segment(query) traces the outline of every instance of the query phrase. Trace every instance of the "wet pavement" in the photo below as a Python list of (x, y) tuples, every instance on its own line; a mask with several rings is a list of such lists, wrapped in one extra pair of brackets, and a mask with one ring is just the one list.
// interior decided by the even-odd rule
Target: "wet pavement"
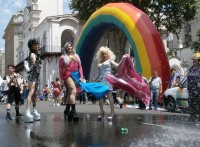
[[(187, 122), (188, 116), (189, 115), (177, 113), (171, 113), (163, 111), (150, 111), (127, 108), (119, 109), (119, 107), (115, 105), (115, 110), (116, 114), (112, 122), (107, 120), (110, 109), (107, 105), (104, 106), (106, 114), (103, 120), (99, 121), (97, 119), (99, 108), (97, 104), (77, 104), (77, 111), (80, 117), (78, 122), (69, 122), (64, 119), (63, 112), (66, 106), (60, 106), (58, 107), (52, 106), (52, 102), (39, 102), (38, 106), (38, 110), (41, 114), (41, 121), (37, 121), (33, 123), (24, 123), (24, 115), (18, 120), (14, 119), (15, 114), (14, 111), (14, 106), (12, 106), (12, 112), (13, 120), (9, 121), (5, 119), (6, 111), (4, 104), (0, 105), (0, 139), (1, 137), (0, 146), (11, 147), (80, 147), (122, 147), (120, 146), (127, 147), (167, 147), (171, 146), (178, 147), (186, 147), (191, 146), (198, 147), (200, 144), (200, 125), (196, 123), (191, 123)], [(20, 108), (22, 115), (25, 111), (25, 105)], [(122, 131), (122, 127), (128, 130), (126, 131)]]

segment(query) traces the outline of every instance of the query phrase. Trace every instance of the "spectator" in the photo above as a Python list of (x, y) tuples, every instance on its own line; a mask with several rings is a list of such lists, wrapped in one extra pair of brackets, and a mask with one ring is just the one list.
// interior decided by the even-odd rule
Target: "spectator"
[[(187, 88), (190, 100), (189, 99), (190, 116), (189, 121), (195, 121), (196, 117), (197, 114), (198, 116), (200, 112), (199, 108), (200, 106), (200, 57), (195, 54), (194, 55), (192, 59), (193, 61), (193, 66), (189, 69), (187, 78), (188, 82), (187, 86), (188, 86)], [(199, 119), (198, 121), (200, 121), (200, 117), (199, 115)]]
[(175, 81), (173, 82), (172, 87), (178, 87), (180, 82), (180, 76), (177, 76)]
[(8, 65), (7, 68), (8, 66), (9, 74), (6, 76), (6, 80), (8, 84), (9, 90), (8, 89), (8, 94), (7, 111), (7, 117), (6, 115), (7, 120), (12, 120), (12, 118), (10, 114), (10, 108), (14, 99), (15, 102), (16, 118), (20, 118), (18, 117), (22, 116), (19, 112), (19, 105), (21, 97), (20, 92), (22, 89), (23, 88), (18, 86), (20, 86), (20, 83), (17, 82), (17, 79), (20, 78), (20, 75), (15, 72), (15, 68), (14, 65)]
[(52, 81), (53, 88), (53, 92), (54, 102), (54, 106), (60, 106), (59, 102), (58, 104), (59, 99), (58, 99), (60, 95), (62, 90), (61, 89), (61, 83), (59, 82), (59, 78), (57, 77), (54, 79), (57, 81), (53, 82)]
[[(150, 90), (151, 92), (153, 97), (152, 97), (154, 101), (154, 107), (156, 111), (158, 108), (158, 98), (160, 93), (162, 93), (162, 82), (160, 77), (158, 77), (158, 75), (157, 71), (153, 71), (153, 76), (150, 78), (149, 82)], [(149, 106), (149, 110), (152, 110), (152, 100), (150, 100)]]

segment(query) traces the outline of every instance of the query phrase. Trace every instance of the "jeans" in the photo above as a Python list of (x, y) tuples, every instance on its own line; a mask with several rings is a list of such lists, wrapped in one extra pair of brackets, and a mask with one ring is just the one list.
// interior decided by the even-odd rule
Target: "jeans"
[[(153, 97), (155, 110), (156, 109), (158, 108), (158, 99), (159, 93), (159, 89), (154, 89), (156, 90), (151, 90), (152, 95)], [(149, 109), (151, 109), (152, 101), (152, 99), (149, 104)]]

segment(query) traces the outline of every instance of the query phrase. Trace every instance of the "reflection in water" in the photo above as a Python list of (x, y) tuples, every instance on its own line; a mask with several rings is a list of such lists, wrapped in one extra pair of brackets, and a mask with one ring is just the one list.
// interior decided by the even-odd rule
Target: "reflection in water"
[[(200, 142), (199, 138), (200, 134), (199, 130), (200, 126), (193, 126), (194, 124), (184, 121), (186, 117), (180, 116), (154, 115), (147, 114), (143, 115), (139, 114), (137, 115), (129, 114), (117, 115), (113, 121), (107, 121), (106, 117), (101, 121), (97, 121), (97, 115), (93, 114), (81, 114), (80, 119), (77, 123), (65, 121), (61, 114), (53, 115), (48, 114), (39, 122), (35, 122), (32, 124), (26, 124), (26, 129), (27, 136), (30, 140), (32, 146), (53, 146), (57, 147), (62, 146), (72, 147), (93, 146), (134, 146), (138, 147), (149, 146), (187, 146), (192, 146), (190, 145), (198, 146)], [(124, 133), (120, 130), (123, 128), (127, 128), (128, 131)]]

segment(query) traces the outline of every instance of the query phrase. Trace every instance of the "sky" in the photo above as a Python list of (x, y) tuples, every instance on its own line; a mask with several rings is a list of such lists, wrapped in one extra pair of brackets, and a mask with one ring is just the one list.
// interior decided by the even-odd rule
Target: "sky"
[[(3, 38), (4, 32), (7, 26), (7, 25), (11, 18), (13, 14), (17, 13), (19, 10), (24, 9), (25, 5), (26, 7), (26, 1), (28, 0), (0, 0), (0, 11), (1, 9), (0, 17), (0, 21), (1, 19), (0, 24), (0, 49), (5, 48), (5, 41), (1, 38)], [(64, 0), (64, 14), (71, 13), (71, 12), (68, 6), (71, 0)]]

